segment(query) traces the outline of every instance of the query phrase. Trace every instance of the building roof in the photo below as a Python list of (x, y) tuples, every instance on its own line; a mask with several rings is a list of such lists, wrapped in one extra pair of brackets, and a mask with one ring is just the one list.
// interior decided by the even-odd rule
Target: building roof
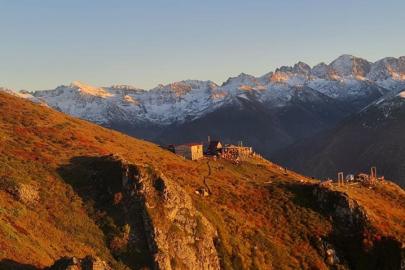
[[(187, 146), (191, 147), (192, 146), (202, 145), (202, 143), (185, 143), (187, 144), (182, 144), (183, 146)], [(181, 146), (180, 144), (179, 146)]]
[(211, 141), (208, 147), (208, 151), (218, 149), (218, 145), (221, 143), (218, 141)]

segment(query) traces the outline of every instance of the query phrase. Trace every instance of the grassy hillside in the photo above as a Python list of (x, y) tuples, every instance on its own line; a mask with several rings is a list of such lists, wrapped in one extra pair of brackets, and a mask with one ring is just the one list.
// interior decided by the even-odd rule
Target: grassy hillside
[[(127, 214), (120, 204), (119, 188), (115, 189), (115, 183), (121, 181), (121, 162), (110, 158), (109, 154), (117, 154), (131, 165), (131, 170), (144, 170), (149, 174), (162, 175), (175, 181), (190, 195), (196, 208), (207, 218), (218, 232), (218, 238), (214, 239), (222, 269), (395, 269), (401, 258), (399, 243), (404, 243), (404, 193), (394, 185), (382, 184), (372, 189), (361, 187), (334, 187), (323, 191), (329, 199), (323, 203), (315, 194), (321, 192), (317, 180), (309, 179), (295, 173), (279, 170), (277, 166), (256, 156), (239, 164), (222, 160), (203, 159), (196, 162), (183, 159), (162, 148), (54, 111), (0, 92), (0, 269), (33, 269), (51, 265), (57, 259), (64, 256), (84, 257), (89, 254), (99, 256), (116, 269), (152, 267), (152, 254), (146, 250), (131, 250), (125, 239), (126, 232), (136, 223), (138, 217), (133, 216), (131, 220), (126, 219)], [(354, 227), (356, 231), (350, 234), (335, 212), (336, 201), (346, 196), (357, 203), (370, 217)], [(195, 189), (207, 188), (212, 195), (205, 197), (195, 194)], [(339, 259), (330, 264), (327, 252), (331, 248)], [(204, 233), (204, 227), (197, 224), (197, 233)], [(181, 233), (181, 229), (172, 227), (172, 233)], [(182, 269), (178, 261), (174, 261), (175, 268)]]

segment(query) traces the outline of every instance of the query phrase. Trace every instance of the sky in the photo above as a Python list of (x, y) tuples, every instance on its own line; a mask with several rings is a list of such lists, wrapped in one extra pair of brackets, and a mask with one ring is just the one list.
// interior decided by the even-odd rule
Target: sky
[(231, 0), (209, 0), (199, 1), (187, 0), (165, 1), (147, 0), (99, 0), (95, 1), (77, 0), (62, 1), (0, 0), (0, 85), (16, 90), (25, 89), (29, 91), (51, 89), (76, 81), (97, 86), (124, 84), (146, 89), (186, 79), (211, 80), (218, 84), (243, 72), (255, 76), (261, 76), (281, 66), (291, 66), (300, 61), (313, 66), (321, 62), (329, 63), (342, 54), (351, 54), (374, 62), (388, 56), (397, 57), (405, 55), (404, 14), (405, 0), (341, 0), (337, 1), (321, 0)]

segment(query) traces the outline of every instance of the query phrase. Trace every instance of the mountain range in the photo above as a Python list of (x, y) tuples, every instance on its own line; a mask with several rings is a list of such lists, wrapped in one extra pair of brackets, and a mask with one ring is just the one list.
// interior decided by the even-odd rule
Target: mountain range
[(385, 95), (398, 92), (405, 88), (405, 57), (394, 58), (389, 57), (373, 62), (350, 55), (342, 55), (329, 64), (321, 63), (311, 67), (301, 61), (293, 66), (283, 66), (260, 77), (256, 77), (242, 73), (236, 77), (231, 77), (221, 85), (209, 81), (187, 80), (166, 85), (160, 85), (150, 90), (143, 90), (135, 87), (123, 85), (107, 87), (96, 87), (73, 81), (69, 86), (62, 85), (53, 90), (36, 91), (32, 93), (25, 91), (15, 92), (6, 88), (2, 89), (24, 98), (38, 102), (70, 115), (143, 139), (162, 144), (206, 141), (207, 137), (227, 143), (236, 143), (243, 140), (244, 145), (252, 146), (259, 153), (267, 157), (299, 140), (307, 138), (336, 124), (369, 105)]

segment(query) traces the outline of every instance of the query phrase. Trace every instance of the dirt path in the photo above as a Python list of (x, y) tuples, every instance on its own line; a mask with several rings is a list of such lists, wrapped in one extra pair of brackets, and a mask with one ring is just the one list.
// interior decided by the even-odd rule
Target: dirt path
[(208, 175), (204, 176), (203, 181), (203, 182), (209, 193), (210, 195), (211, 193), (211, 191), (207, 183), (206, 184), (206, 179), (211, 175), (211, 171), (210, 160), (207, 161), (208, 171), (209, 169)]

